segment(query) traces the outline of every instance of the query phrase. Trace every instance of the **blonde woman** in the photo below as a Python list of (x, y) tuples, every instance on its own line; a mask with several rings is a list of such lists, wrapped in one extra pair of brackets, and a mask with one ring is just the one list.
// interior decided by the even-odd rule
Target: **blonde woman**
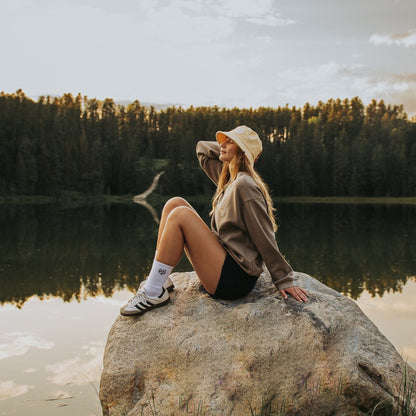
[(155, 257), (150, 274), (140, 287), (135, 295), (121, 310), (122, 315), (139, 315), (151, 309), (165, 305), (169, 300), (169, 291), (174, 287), (169, 275), (185, 251), (205, 289), (212, 297), (231, 300), (245, 296), (252, 290), (265, 264), (270, 273), (273, 283), (286, 300), (289, 294), (301, 302), (306, 302), (309, 298), (307, 292), (293, 283), (293, 270), (280, 253), (275, 238), (276, 225), (273, 215), (273, 205), (266, 186), (254, 168), (254, 164), (262, 151), (262, 143), (256, 132), (246, 126), (240, 126), (228, 132), (220, 131), (216, 133), (216, 142), (202, 141), (197, 144), (197, 154), (201, 167), (212, 181), (218, 186), (213, 199), (211, 230), (187, 201), (178, 197), (170, 199), (164, 206), (160, 223)]

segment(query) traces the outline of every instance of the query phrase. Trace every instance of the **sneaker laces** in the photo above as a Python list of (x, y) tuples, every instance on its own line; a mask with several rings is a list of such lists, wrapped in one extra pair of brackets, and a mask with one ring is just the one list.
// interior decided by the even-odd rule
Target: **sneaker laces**
[(134, 306), (141, 302), (147, 303), (146, 300), (146, 295), (143, 288), (142, 290), (141, 286), (137, 291), (135, 295), (128, 301), (128, 305), (130, 306)]

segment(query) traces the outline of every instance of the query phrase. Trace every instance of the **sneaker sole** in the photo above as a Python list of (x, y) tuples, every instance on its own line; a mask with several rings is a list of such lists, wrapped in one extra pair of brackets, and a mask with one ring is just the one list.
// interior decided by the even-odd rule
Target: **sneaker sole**
[(170, 300), (170, 298), (168, 298), (168, 299), (162, 302), (155, 305), (149, 307), (144, 310), (139, 310), (138, 308), (136, 313), (136, 311), (131, 311), (126, 312), (122, 310), (120, 310), (120, 314), (124, 316), (131, 316), (142, 315), (147, 312), (153, 309), (166, 305)]

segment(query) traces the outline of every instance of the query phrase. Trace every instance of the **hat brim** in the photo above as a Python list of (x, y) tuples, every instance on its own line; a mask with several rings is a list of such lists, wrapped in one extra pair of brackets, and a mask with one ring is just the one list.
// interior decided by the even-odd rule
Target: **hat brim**
[(216, 139), (219, 144), (221, 144), (227, 140), (228, 138), (234, 141), (235, 144), (240, 148), (247, 158), (250, 164), (253, 166), (255, 161), (254, 161), (253, 157), (248, 150), (245, 144), (241, 140), (239, 136), (237, 135), (232, 131), (228, 132), (218, 131), (216, 133)]
[(225, 132), (219, 131), (217, 132), (216, 133), (216, 140), (217, 140), (219, 144), (221, 144), (225, 141), (226, 141), (229, 136), (226, 135)]

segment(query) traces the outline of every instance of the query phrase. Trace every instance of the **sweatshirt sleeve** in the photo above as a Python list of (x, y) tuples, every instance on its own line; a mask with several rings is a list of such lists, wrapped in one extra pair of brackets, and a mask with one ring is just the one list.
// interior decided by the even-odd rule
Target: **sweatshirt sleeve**
[(196, 147), (196, 151), (197, 155), (200, 165), (209, 178), (217, 185), (222, 168), (223, 164), (219, 159), (220, 151), (220, 145), (215, 141), (199, 141)]
[(270, 273), (273, 283), (279, 291), (289, 287), (296, 286), (293, 281), (293, 269), (284, 258), (280, 252), (278, 247), (273, 229), (272, 223), (268, 214), (266, 205), (263, 197), (250, 199), (243, 203), (242, 209), (244, 221), (251, 239), (256, 248), (260, 254), (266, 266)]

